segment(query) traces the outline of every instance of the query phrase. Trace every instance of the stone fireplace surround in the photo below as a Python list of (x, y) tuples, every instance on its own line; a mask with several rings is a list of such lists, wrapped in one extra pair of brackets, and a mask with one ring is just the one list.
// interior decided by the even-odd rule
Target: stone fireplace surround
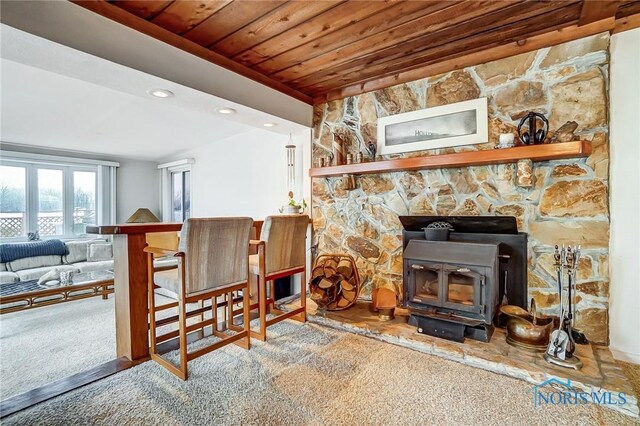
[(583, 140), (592, 140), (592, 154), (589, 158), (534, 163), (536, 184), (530, 190), (515, 186), (515, 165), (509, 164), (358, 176), (356, 190), (345, 190), (342, 178), (314, 178), (312, 182), (312, 209), (314, 240), (318, 245), (318, 253), (346, 252), (355, 256), (363, 283), (362, 297), (368, 298), (374, 287), (392, 285), (400, 292), (402, 284), (402, 227), (398, 219), (399, 215), (504, 215), (517, 217), (519, 230), (528, 233), (528, 295), (544, 313), (557, 314), (558, 296), (554, 279), (552, 251), (554, 244), (582, 244), (584, 256), (579, 265), (577, 326), (595, 343), (608, 344), (609, 242), (608, 176), (609, 172), (607, 99), (608, 95), (609, 34), (598, 35), (492, 62), (316, 106), (314, 112), (313, 150), (312, 160), (329, 155), (334, 139), (343, 142), (346, 153), (366, 152), (366, 143), (376, 140), (376, 121), (379, 117), (486, 96), (489, 102), (489, 142), (485, 144), (411, 153), (399, 156), (422, 156), (481, 149), (493, 149), (500, 133), (514, 131), (520, 117), (529, 110), (542, 112), (549, 118), (551, 131), (570, 120), (579, 122), (577, 133)]

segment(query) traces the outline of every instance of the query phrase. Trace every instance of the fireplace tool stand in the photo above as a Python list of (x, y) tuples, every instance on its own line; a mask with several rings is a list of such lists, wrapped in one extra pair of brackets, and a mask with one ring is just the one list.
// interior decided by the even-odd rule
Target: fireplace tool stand
[[(575, 349), (575, 344), (573, 328), (574, 312), (575, 312), (576, 274), (581, 250), (580, 246), (559, 249), (556, 244), (554, 254), (555, 266), (557, 277), (560, 302), (560, 322), (558, 330), (553, 331), (544, 359), (551, 364), (578, 370), (583, 366), (582, 362), (578, 357), (574, 355)], [(563, 282), (565, 276), (567, 280), (566, 290)]]

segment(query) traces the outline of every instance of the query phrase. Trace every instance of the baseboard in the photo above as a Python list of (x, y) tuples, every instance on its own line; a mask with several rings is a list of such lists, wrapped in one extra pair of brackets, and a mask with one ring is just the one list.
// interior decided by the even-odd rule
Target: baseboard
[(640, 354), (621, 351), (613, 349), (610, 346), (611, 353), (612, 351), (613, 357), (617, 360), (640, 365)]

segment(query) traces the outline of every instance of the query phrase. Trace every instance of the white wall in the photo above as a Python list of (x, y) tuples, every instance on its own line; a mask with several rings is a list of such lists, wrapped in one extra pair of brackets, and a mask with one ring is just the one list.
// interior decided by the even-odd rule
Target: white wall
[(118, 159), (120, 166), (117, 171), (116, 194), (116, 217), (117, 223), (123, 223), (139, 208), (147, 208), (153, 212), (157, 217), (161, 218), (160, 199), (160, 174), (156, 162), (121, 159)]
[[(196, 161), (191, 167), (192, 191), (192, 217), (215, 216), (250, 216), (259, 221), (269, 214), (277, 214), (280, 207), (287, 202), (286, 165), (286, 147), (289, 137), (271, 132), (257, 129), (240, 135), (233, 136), (181, 154), (179, 158), (192, 158)], [(296, 199), (302, 198), (305, 186), (303, 182), (303, 158), (309, 157), (310, 141), (309, 130), (293, 136), (296, 147), (297, 160)], [(305, 200), (309, 201), (307, 190)]]
[(610, 248), (610, 345), (615, 357), (640, 364), (640, 171), (640, 28), (616, 34), (612, 38), (611, 51), (610, 120), (610, 197), (611, 219)]

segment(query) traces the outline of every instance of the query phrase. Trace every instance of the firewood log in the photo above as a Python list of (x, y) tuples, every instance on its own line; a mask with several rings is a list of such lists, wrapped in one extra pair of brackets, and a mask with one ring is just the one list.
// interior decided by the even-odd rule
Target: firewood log
[(356, 292), (354, 291), (342, 291), (342, 297), (350, 302), (354, 301), (356, 297)]
[(351, 301), (350, 301), (345, 298), (341, 298), (337, 303), (337, 307), (340, 308), (344, 308), (350, 305), (351, 303)]
[(353, 258), (348, 255), (321, 255), (316, 260), (309, 283), (309, 287), (311, 295), (311, 299), (317, 304), (320, 309), (335, 310), (340, 310), (345, 309), (353, 305), (357, 299), (360, 283), (359, 276)]
[(333, 259), (329, 259), (325, 261), (324, 266), (324, 274), (326, 278), (332, 277), (336, 272), (337, 266), (337, 262)]
[(344, 280), (341, 280), (340, 284), (343, 291), (350, 291), (354, 289), (354, 287), (352, 283), (348, 281), (343, 279)]
[(342, 259), (338, 264), (336, 270), (337, 272), (347, 279), (351, 277), (353, 273), (353, 268), (350, 260), (348, 259)]
[(323, 276), (324, 274), (324, 267), (321, 265), (313, 268), (312, 273), (311, 279), (314, 279), (320, 276)]
[(328, 289), (334, 286), (334, 282), (328, 279), (324, 278), (322, 278), (318, 284), (318, 287), (322, 289)]

